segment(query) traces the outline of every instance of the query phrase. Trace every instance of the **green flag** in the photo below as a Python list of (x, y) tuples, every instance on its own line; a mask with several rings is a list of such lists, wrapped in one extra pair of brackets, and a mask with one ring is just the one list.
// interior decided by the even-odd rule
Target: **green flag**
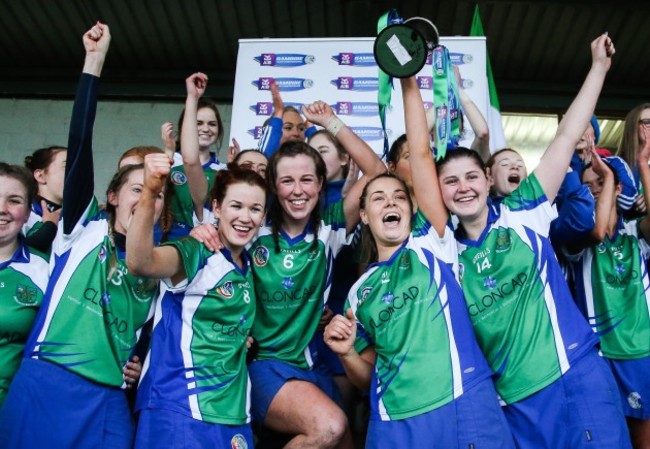
[[(489, 55), (486, 49), (486, 74), (488, 83), (489, 99), (490, 104), (487, 113), (486, 120), (488, 124), (490, 135), (490, 148), (492, 152), (507, 147), (504, 133), (496, 87), (494, 82)], [(482, 22), (480, 17), (478, 3), (475, 7), (472, 23), (469, 36), (485, 36)]]

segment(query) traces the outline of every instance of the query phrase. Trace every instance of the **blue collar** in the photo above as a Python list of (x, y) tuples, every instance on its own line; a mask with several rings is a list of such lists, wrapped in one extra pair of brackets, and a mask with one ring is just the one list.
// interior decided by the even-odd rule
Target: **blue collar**
[(240, 268), (239, 266), (233, 259), (231, 251), (225, 247), (220, 250), (220, 252), (234, 267), (241, 275), (245, 277), (248, 271), (250, 264), (250, 258), (246, 250), (242, 250), (241, 254), (243, 261), (243, 267)]
[(4, 262), (0, 263), (0, 269), (3, 269), (10, 265), (14, 263), (28, 263), (30, 260), (30, 254), (23, 237), (19, 234), (18, 239), (19, 245), (15, 252), (12, 255), (10, 259)]

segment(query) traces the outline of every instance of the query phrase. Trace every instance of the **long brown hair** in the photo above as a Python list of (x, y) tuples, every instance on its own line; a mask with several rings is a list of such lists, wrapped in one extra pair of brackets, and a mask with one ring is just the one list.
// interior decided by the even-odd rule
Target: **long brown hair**
[[(291, 158), (301, 155), (305, 155), (313, 160), (317, 179), (323, 186), (326, 181), (326, 167), (322, 158), (319, 153), (305, 142), (297, 141), (289, 141), (282, 144), (278, 150), (272, 155), (267, 166), (266, 177), (267, 182), (272, 195), (270, 205), (268, 212), (268, 218), (270, 223), (275, 244), (276, 253), (280, 251), (279, 244), (279, 235), (283, 220), (284, 211), (277, 199), (277, 191), (276, 187), (277, 175), (277, 165), (282, 158)], [(312, 233), (317, 236), (320, 228), (322, 201), (320, 194), (314, 208), (311, 212), (308, 224), (311, 228)], [(313, 242), (313, 246), (317, 246), (318, 242), (316, 237)]]
[[(366, 263), (372, 263), (377, 262), (378, 258), (377, 244), (370, 228), (369, 224), (362, 224), (361, 233), (361, 260)], [(360, 199), (360, 210), (365, 210), (366, 206), (366, 201), (370, 185), (376, 180), (384, 178), (395, 179), (401, 184), (405, 192), (409, 191), (408, 187), (403, 179), (392, 173), (381, 173), (368, 181), (364, 187)], [(410, 195), (408, 195), (411, 216), (413, 213), (414, 207), (412, 199)]]

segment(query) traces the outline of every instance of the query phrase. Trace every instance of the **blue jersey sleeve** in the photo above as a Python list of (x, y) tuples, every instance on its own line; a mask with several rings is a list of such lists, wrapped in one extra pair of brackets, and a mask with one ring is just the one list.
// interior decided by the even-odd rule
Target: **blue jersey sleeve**
[(580, 182), (580, 176), (578, 172), (572, 171), (566, 175), (557, 197), (556, 203), (558, 211), (558, 217), (551, 223), (550, 234), (551, 239), (555, 245), (563, 245), (583, 239), (593, 228), (595, 224), (594, 212), (595, 208), (595, 200), (587, 186)]
[(279, 148), (282, 135), (282, 129), (283, 123), (281, 118), (275, 117), (271, 117), (268, 122), (268, 123), (264, 128), (258, 147), (259, 151), (264, 153), (269, 158)]
[(97, 90), (99, 82), (99, 78), (89, 74), (82, 73), (78, 86), (74, 102), (70, 125), (63, 197), (62, 215), (65, 234), (70, 234), (93, 198), (94, 190), (94, 174), (92, 148), (92, 135), (97, 103)]
[(315, 125), (313, 125), (311, 126), (305, 130), (305, 135), (306, 139), (309, 139), (312, 135), (316, 133), (318, 129), (317, 128)]

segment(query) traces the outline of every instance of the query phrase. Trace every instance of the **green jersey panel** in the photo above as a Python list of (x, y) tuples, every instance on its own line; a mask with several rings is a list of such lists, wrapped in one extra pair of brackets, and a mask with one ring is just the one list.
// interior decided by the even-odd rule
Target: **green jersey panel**
[(249, 422), (249, 383), (246, 365), (246, 341), (255, 317), (256, 305), (251, 271), (248, 266), (243, 271), (234, 264), (227, 249), (213, 254), (202, 244), (190, 237), (169, 243), (179, 251), (187, 276), (186, 281), (172, 287), (167, 280), (157, 307), (150, 355), (139, 391), (138, 406), (172, 409), (198, 420), (229, 425), (240, 425)]
[[(194, 226), (193, 219), (194, 208), (184, 168), (183, 168), (181, 159), (181, 165), (175, 165), (172, 169), (170, 175), (170, 179), (174, 188), (174, 193), (171, 200), (171, 207), (173, 216), (175, 221), (180, 222), (190, 227)], [(208, 164), (203, 165), (203, 171), (205, 175), (208, 187), (208, 192), (211, 191), (217, 171), (226, 167), (218, 163), (214, 157)]]
[(42, 301), (48, 278), (48, 262), (39, 254), (31, 251), (22, 243), (9, 261), (0, 264), (0, 407), (5, 399), (9, 386), (19, 366), (23, 355), (24, 347)]
[(61, 224), (53, 245), (53, 254), (51, 260), (51, 278), (53, 283), (44, 302), (46, 313), (40, 324), (32, 350), (32, 357), (58, 364), (75, 373), (98, 383), (118, 387), (124, 387), (122, 369), (131, 354), (142, 326), (152, 314), (153, 300), (158, 292), (157, 281), (135, 276), (129, 273), (124, 260), (125, 255), (116, 248), (109, 237), (109, 224), (97, 208), (97, 201), (93, 200), (71, 233), (65, 236)]
[(638, 221), (619, 222), (617, 230), (612, 239), (606, 236), (604, 241), (594, 247), (586, 248), (582, 253), (568, 256), (574, 262), (578, 278), (577, 285), (578, 300), (592, 328), (600, 336), (602, 353), (606, 358), (625, 360), (642, 358), (650, 356), (650, 281), (645, 261), (650, 257), (650, 249), (645, 240), (639, 238)]
[(346, 242), (345, 217), (343, 213), (343, 201), (339, 201), (324, 211), (316, 243), (312, 233), (306, 232), (299, 236), (292, 238), (281, 232), (279, 239), (279, 251), (276, 251), (276, 244), (269, 228), (265, 227), (260, 230), (258, 237), (249, 250), (253, 262), (256, 296), (258, 303), (256, 319), (253, 326), (253, 336), (259, 344), (258, 359), (274, 359), (284, 361), (302, 368), (310, 368), (313, 362), (308, 346), (320, 319), (331, 284), (331, 272), (333, 259)]
[(586, 325), (575, 305), (548, 237), (550, 222), (556, 216), (534, 174), (526, 179), (512, 194), (489, 208), (488, 224), (479, 241), (471, 241), (463, 237), (462, 228), (457, 231), (461, 280), (469, 313), (480, 345), (490, 365), (496, 374), (495, 385), (503, 401), (510, 403), (520, 400), (540, 390), (557, 379), (568, 370), (572, 362), (591, 348), (596, 341), (585, 331)]

